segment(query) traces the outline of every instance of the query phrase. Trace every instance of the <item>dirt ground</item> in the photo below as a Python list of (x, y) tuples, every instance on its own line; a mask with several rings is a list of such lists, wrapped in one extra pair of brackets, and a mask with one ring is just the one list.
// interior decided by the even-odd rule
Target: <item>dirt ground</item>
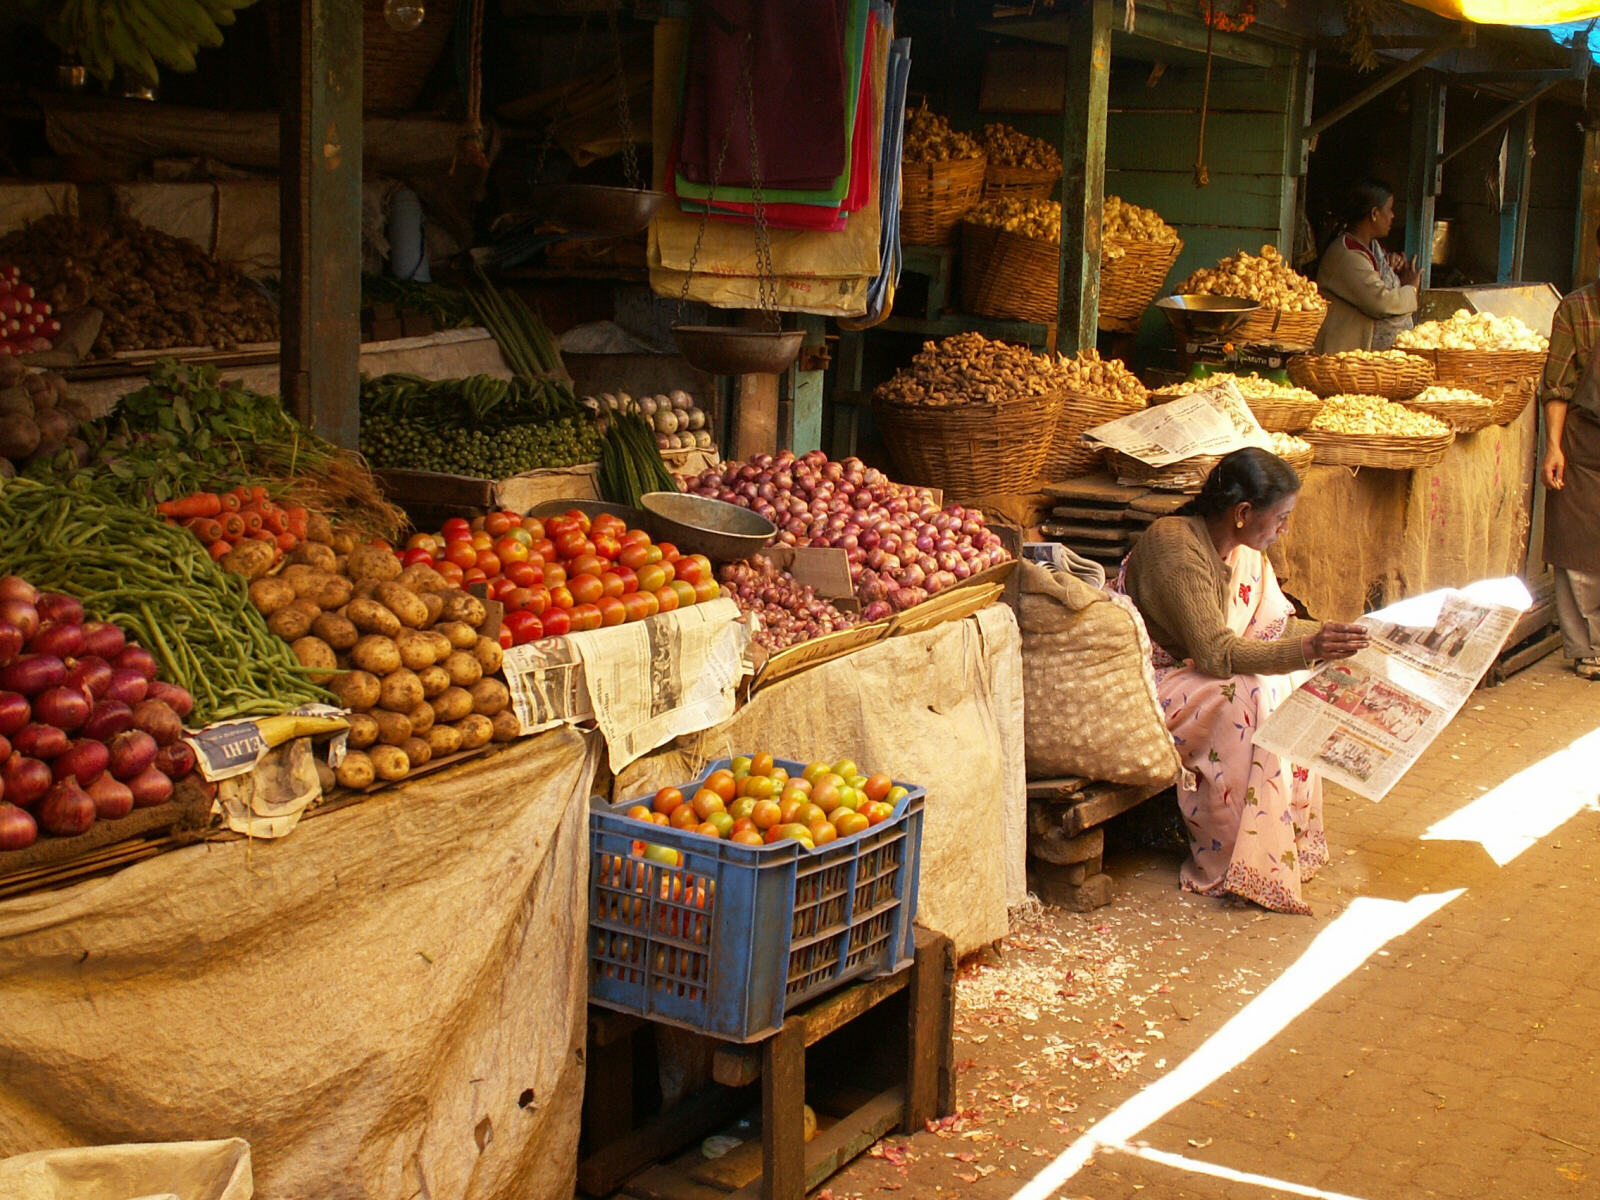
[[(1551, 1200), (1600, 1196), (1600, 938), (1594, 933), (1600, 902), (1600, 686), (1576, 679), (1555, 655), (1493, 690), (1479, 691), (1394, 793), (1378, 804), (1330, 787), (1324, 804), (1333, 860), (1308, 890), (1316, 915), (1298, 918), (1182, 893), (1175, 882), (1184, 851), (1156, 811), (1109, 832), (1106, 868), (1118, 885), (1112, 905), (1086, 915), (1040, 908), (994, 950), (964, 964), (958, 984), (958, 1112), (922, 1133), (881, 1142), (815, 1193), (824, 1200), (881, 1197), (1198, 1200), (1303, 1196), (1384, 1200), (1418, 1197)], [(1461, 824), (1424, 840), (1426, 830), (1480, 798), (1494, 816), (1480, 842)]]

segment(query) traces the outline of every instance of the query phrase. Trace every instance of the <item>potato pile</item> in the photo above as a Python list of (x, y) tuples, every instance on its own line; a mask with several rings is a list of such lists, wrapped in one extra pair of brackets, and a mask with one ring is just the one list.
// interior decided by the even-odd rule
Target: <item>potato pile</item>
[(104, 312), (104, 321), (93, 347), (93, 355), (104, 358), (118, 351), (192, 346), (234, 347), (240, 344), (277, 340), (279, 326), (274, 302), (239, 273), (212, 260), (199, 245), (126, 218), (107, 224), (53, 214), (0, 238), (0, 262), (15, 262), (33, 282), (39, 296), (53, 305), (57, 314), (90, 305)]
[(1062, 160), (1058, 149), (1046, 140), (1031, 136), (1002, 123), (993, 123), (984, 125), (982, 144), (988, 160), (992, 164), (1044, 171), (1051, 170), (1059, 172), (1062, 168)]
[(1159, 399), (1172, 399), (1216, 386), (1228, 380), (1233, 382), (1247, 402), (1252, 399), (1263, 400), (1321, 402), (1315, 394), (1305, 389), (1272, 381), (1255, 374), (1236, 375), (1228, 372), (1213, 372), (1206, 377), (1186, 380), (1159, 389), (1151, 395)]
[[(88, 418), (88, 410), (75, 398), (68, 394), (66, 381), (56, 372), (32, 372), (15, 358), (0, 358), (0, 479), (11, 477), (19, 467), (34, 458), (53, 455), (73, 442), (80, 423)], [(77, 440), (75, 447), (87, 458), (87, 446)]]
[(1142, 407), (1148, 402), (1148, 390), (1120, 360), (1102, 358), (1097, 349), (1090, 347), (1073, 357), (1060, 356), (1058, 363), (1059, 376), (1069, 391), (1123, 398)]
[(1103, 236), (1106, 240), (1143, 241), (1170, 243), (1178, 239), (1177, 231), (1165, 222), (1155, 210), (1127, 202), (1115, 195), (1108, 195), (1104, 197), (1103, 218)]
[(492, 677), (501, 667), (500, 642), (482, 632), (489, 618), (484, 601), (453, 587), (433, 568), (421, 563), (402, 570), (399, 558), (385, 546), (355, 545), (341, 556), (333, 546), (308, 541), (292, 553), (290, 562), (278, 575), (258, 575), (249, 585), (251, 601), (263, 613), (272, 632), (290, 643), (296, 658), (350, 710), (349, 751), (337, 771), (338, 783), (354, 788), (400, 779), (432, 758), (516, 738), (521, 731), (505, 684)]
[(999, 229), (1025, 237), (1059, 245), (1061, 236), (1061, 211), (1059, 202), (1030, 198), (1008, 198), (986, 200), (967, 212), (962, 219), (975, 224)]
[(1252, 299), (1264, 305), (1283, 311), (1316, 312), (1326, 308), (1326, 303), (1320, 296), (1314, 282), (1294, 271), (1284, 260), (1275, 245), (1263, 244), (1257, 257), (1242, 251), (1222, 259), (1215, 268), (1203, 268), (1193, 273), (1177, 290), (1177, 294), (1207, 294)]
[(978, 141), (968, 134), (953, 129), (946, 118), (927, 109), (925, 105), (906, 113), (903, 161), (914, 165), (984, 157), (984, 151)]
[(1021, 395), (1044, 395), (1062, 387), (1061, 375), (1049, 358), (998, 340), (992, 341), (975, 332), (966, 332), (938, 341), (927, 341), (909, 365), (877, 388), (876, 396), (891, 402), (937, 406), (954, 406), (1000, 402)]
[(1395, 347), (1405, 349), (1455, 349), (1497, 351), (1507, 350), (1541, 352), (1548, 351), (1550, 342), (1515, 316), (1499, 317), (1487, 312), (1472, 313), (1465, 309), (1459, 309), (1445, 321), (1431, 321), (1402, 332), (1395, 338)]
[(1309, 428), (1315, 433), (1401, 437), (1431, 437), (1450, 434), (1450, 427), (1434, 417), (1411, 409), (1382, 397), (1371, 395), (1347, 394), (1330, 397)]

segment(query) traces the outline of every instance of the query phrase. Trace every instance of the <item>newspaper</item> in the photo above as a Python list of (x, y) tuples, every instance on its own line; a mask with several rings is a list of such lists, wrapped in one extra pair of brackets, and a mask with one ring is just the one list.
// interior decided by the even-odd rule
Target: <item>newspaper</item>
[(1351, 658), (1322, 666), (1267, 718), (1254, 739), (1261, 746), (1375, 801), (1385, 796), (1454, 717), (1493, 662), (1513, 627), (1533, 601), (1521, 581), (1513, 578), (1477, 582), (1463, 590), (1428, 593), (1364, 616), (1357, 623), (1370, 630), (1370, 646)]
[(1201, 455), (1222, 455), (1248, 445), (1272, 450), (1273, 442), (1259, 424), (1231, 378), (1166, 403), (1155, 405), (1090, 429), (1081, 436), (1084, 443), (1092, 448), (1109, 447), (1156, 468)]
[(563, 723), (595, 722), (606, 740), (612, 771), (619, 771), (643, 755), (681, 735), (710, 728), (733, 716), (737, 684), (746, 672), (746, 654), (749, 632), (733, 600), (720, 599), (631, 623), (530, 643), (507, 650), (503, 662), (514, 709), (525, 735)]

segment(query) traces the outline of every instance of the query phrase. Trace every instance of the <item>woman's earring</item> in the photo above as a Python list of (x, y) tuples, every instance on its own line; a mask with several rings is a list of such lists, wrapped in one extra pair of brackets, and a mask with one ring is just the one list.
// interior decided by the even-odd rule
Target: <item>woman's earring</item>
[(1243, 528), (1245, 523), (1241, 520), (1236, 520), (1236, 528)]

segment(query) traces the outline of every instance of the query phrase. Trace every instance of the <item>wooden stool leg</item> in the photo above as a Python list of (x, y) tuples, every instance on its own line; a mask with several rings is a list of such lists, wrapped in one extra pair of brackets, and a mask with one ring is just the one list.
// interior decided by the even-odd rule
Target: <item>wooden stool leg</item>
[(805, 1178), (804, 1104), (805, 1100), (805, 1027), (803, 1018), (788, 1018), (778, 1033), (761, 1043), (762, 1077), (763, 1200), (805, 1200)]
[(953, 1087), (953, 1045), (954, 961), (950, 939), (920, 928), (916, 930), (915, 957), (911, 972), (908, 1001), (909, 1010), (905, 1107), (901, 1131), (908, 1134), (921, 1131), (927, 1122), (952, 1111)]

